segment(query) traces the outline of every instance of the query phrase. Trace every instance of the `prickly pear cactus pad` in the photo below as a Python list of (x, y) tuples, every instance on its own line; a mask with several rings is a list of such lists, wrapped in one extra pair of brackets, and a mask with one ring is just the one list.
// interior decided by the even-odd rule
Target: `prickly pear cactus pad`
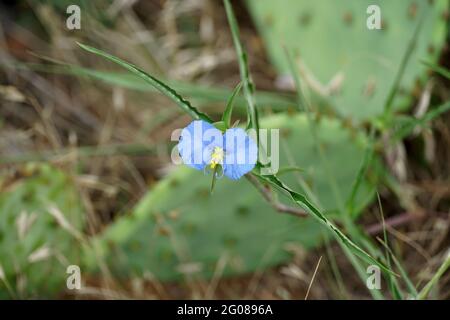
[[(226, 261), (224, 275), (249, 272), (285, 261), (291, 256), (286, 248), (290, 243), (308, 248), (317, 246), (327, 235), (325, 230), (312, 219), (301, 219), (275, 212), (247, 180), (232, 181), (225, 178), (217, 181), (214, 193), (210, 194), (211, 177), (182, 165), (153, 187), (130, 214), (119, 219), (94, 240), (97, 249), (97, 256), (103, 257), (115, 273), (126, 276), (150, 273), (162, 280), (173, 280), (182, 278), (184, 273), (192, 273), (209, 278), (216, 269), (218, 261)], [(311, 136), (306, 117), (302, 115), (293, 116), (284, 114), (270, 117), (261, 121), (262, 127), (287, 128), (279, 134), (291, 152), (296, 165), (305, 170), (300, 174), (310, 182), (310, 187), (317, 195), (324, 209), (332, 212), (336, 207), (322, 167), (315, 154), (315, 141)], [(326, 156), (336, 172), (336, 178), (344, 197), (348, 196), (364, 153), (363, 147), (364, 137), (358, 134), (354, 135), (334, 120), (323, 119), (317, 125)], [(365, 180), (357, 202), (360, 209), (372, 194), (369, 182)], [(281, 167), (293, 164), (287, 162), (282, 147), (280, 147)], [(94, 267), (97, 262), (93, 255), (87, 253), (87, 263)], [(298, 190), (302, 190), (295, 179), (291, 185)]]
[[(415, 88), (426, 75), (426, 68), (420, 60), (436, 62), (445, 41), (449, 2), (445, 0), (426, 1), (408, 0), (397, 1), (385, 0), (322, 0), (318, 1), (300, 0), (282, 0), (278, 1), (266, 0), (248, 0), (247, 4), (257, 28), (264, 39), (266, 48), (271, 59), (280, 74), (291, 74), (283, 45), (297, 53), (299, 58), (296, 62), (301, 76), (317, 94), (327, 96), (329, 102), (341, 115), (358, 120), (368, 119), (381, 113), (406, 51), (422, 16), (424, 20), (417, 37), (417, 42), (410, 58), (399, 88), (399, 93), (394, 101), (393, 107), (398, 109), (406, 107)], [(369, 30), (366, 21), (372, 17), (373, 11), (366, 12), (369, 5), (378, 5), (381, 16), (381, 29)]]
[[(82, 224), (82, 219), (80, 203), (73, 185), (68, 178), (59, 170), (47, 165), (39, 166), (27, 166), (23, 173), (25, 177), (2, 186), (2, 192), (0, 196), (0, 253), (1, 259), (0, 264), (4, 273), (5, 280), (0, 282), (0, 298), (49, 298), (65, 289), (67, 276), (66, 269), (68, 265), (79, 265), (79, 241), (58, 223), (56, 217), (61, 217), (75, 230), (80, 231)], [(57, 210), (60, 216), (56, 213), (51, 214), (52, 210)]]

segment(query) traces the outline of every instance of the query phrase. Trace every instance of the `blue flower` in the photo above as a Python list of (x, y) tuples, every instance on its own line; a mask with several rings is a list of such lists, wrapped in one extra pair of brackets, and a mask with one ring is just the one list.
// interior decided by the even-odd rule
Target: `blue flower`
[(236, 180), (240, 178), (254, 168), (257, 160), (257, 145), (253, 139), (241, 128), (230, 128), (223, 133), (211, 124), (201, 120), (197, 120), (190, 123), (187, 127), (182, 130), (178, 145), (178, 149), (183, 163), (197, 170), (212, 170), (215, 172), (220, 167), (224, 175), (231, 179)]

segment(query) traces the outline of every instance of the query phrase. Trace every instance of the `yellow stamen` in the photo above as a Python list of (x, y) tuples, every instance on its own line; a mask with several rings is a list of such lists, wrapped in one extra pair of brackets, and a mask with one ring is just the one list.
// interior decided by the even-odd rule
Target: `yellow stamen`
[(222, 164), (224, 156), (224, 152), (222, 148), (218, 147), (215, 147), (211, 155), (210, 167), (213, 169), (218, 165), (216, 164)]

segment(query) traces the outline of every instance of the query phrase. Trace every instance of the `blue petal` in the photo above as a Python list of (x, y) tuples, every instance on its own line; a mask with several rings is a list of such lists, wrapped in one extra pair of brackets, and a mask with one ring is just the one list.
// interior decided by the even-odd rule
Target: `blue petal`
[(240, 178), (245, 174), (251, 171), (255, 166), (257, 159), (257, 144), (242, 128), (232, 128), (225, 131), (224, 139), (225, 157), (223, 167), (224, 171), (224, 175), (231, 179), (236, 180)]
[(197, 170), (203, 170), (205, 166), (209, 163), (212, 150), (216, 146), (222, 146), (223, 140), (221, 131), (216, 128), (211, 124), (202, 120), (196, 120), (191, 122), (188, 126), (183, 129), (180, 136), (180, 140), (178, 144), (178, 150), (183, 161), (183, 163)]

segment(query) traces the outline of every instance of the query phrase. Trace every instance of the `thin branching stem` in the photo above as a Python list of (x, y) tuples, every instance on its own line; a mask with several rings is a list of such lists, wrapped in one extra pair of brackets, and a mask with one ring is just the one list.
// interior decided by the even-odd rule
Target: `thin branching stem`
[(256, 188), (262, 195), (267, 202), (277, 211), (281, 213), (286, 213), (298, 217), (305, 218), (309, 216), (307, 212), (299, 208), (288, 206), (278, 201), (273, 197), (272, 190), (268, 187), (264, 186), (252, 173), (246, 175), (246, 177)]

